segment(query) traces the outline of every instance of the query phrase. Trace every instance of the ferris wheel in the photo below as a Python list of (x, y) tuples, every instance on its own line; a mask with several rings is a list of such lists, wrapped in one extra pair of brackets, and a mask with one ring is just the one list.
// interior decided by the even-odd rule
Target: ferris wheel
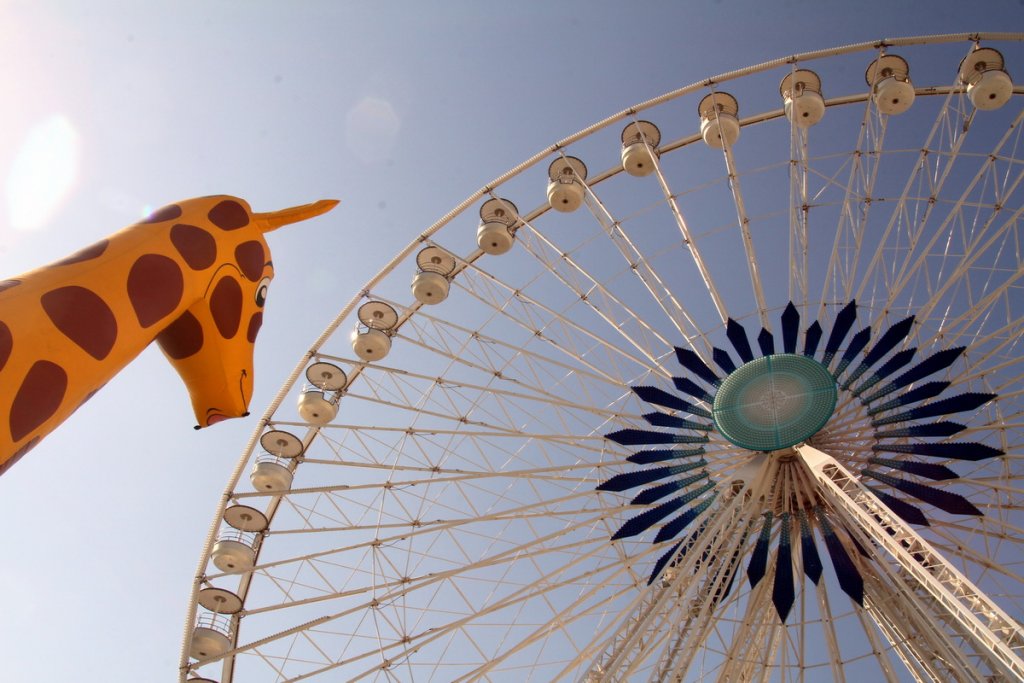
[(181, 662), (181, 680), (242, 681), (813, 681), (830, 680), (1009, 681), (1024, 678), (1024, 380), (1024, 90), (1010, 80), (1024, 65), (1021, 33), (891, 39), (788, 57), (701, 81), (623, 111), (555, 144), (490, 183), (429, 227), (348, 302), (283, 385), (246, 448), (218, 506), (192, 590)]

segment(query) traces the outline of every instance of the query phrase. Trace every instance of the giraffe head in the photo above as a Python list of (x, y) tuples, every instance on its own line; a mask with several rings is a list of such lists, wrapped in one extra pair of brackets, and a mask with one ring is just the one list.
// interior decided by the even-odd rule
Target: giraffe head
[[(338, 203), (333, 199), (268, 213), (253, 213), (246, 201), (233, 197), (217, 196), (184, 201), (174, 205), (174, 224), (169, 234), (175, 252), (198, 277), (192, 304), (155, 338), (187, 386), (199, 429), (225, 419), (246, 415), (253, 388), (253, 357), (254, 343), (262, 322), (268, 287), (273, 275), (270, 252), (263, 235), (281, 226), (323, 214)], [(150, 220), (161, 219), (159, 210)]]

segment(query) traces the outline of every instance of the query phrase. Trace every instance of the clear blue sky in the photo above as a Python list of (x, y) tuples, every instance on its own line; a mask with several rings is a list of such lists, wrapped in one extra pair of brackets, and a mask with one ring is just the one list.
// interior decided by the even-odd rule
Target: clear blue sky
[[(343, 201), (329, 216), (270, 235), (276, 274), (258, 347), (253, 412), (259, 415), (297, 360), (346, 300), (417, 233), (485, 183), (556, 140), (637, 102), (718, 73), (788, 54), (877, 38), (935, 33), (1024, 30), (1024, 4), (1019, 0), (961, 2), (700, 1), (616, 3), (603, 1), (521, 2), (72, 2), (3, 0), (0, 4), (0, 262), (3, 279), (47, 263), (134, 221), (150, 208), (181, 198), (218, 193), (243, 195), (258, 210), (270, 210), (330, 196)], [(151, 349), (1, 479), (0, 658), (5, 681), (170, 680), (176, 673), (187, 595), (218, 496), (253, 428), (255, 417), (195, 432), (185, 389), (156, 349)], [(1024, 80), (1024, 63), (1008, 69)]]

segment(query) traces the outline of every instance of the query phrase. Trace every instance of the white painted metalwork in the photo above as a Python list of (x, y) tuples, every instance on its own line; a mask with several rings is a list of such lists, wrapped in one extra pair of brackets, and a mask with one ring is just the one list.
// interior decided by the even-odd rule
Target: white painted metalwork
[[(800, 444), (795, 447), (825, 496), (825, 500), (843, 515), (872, 542), (885, 549), (898, 564), (901, 572), (913, 587), (927, 592), (933, 602), (929, 607), (947, 612), (932, 615), (962, 630), (956, 634), (998, 673), (1011, 678), (1024, 679), (1024, 661), (1020, 658), (1024, 649), (1024, 628), (930, 545), (909, 525), (901, 520), (883, 504), (853, 475), (831, 456), (807, 444)], [(964, 652), (963, 645), (942, 649), (952, 652)]]
[[(1008, 64), (1024, 63), (1024, 35), (966, 34), (878, 41), (782, 58), (700, 81), (622, 111), (545, 149), (490, 183), (423, 230), (346, 304), (325, 332), (310, 345), (259, 422), (218, 504), (193, 585), (184, 628), (180, 680), (198, 676), (220, 681), (347, 680), (376, 681), (946, 681), (1020, 677), (1024, 576), (1024, 271), (1020, 244), (1024, 186), (1024, 88), (1000, 108), (978, 113), (956, 67), (979, 46), (997, 48)], [(667, 444), (664, 448), (704, 447), (699, 466), (715, 487), (698, 498), (708, 505), (669, 542), (650, 543), (670, 516), (640, 535), (610, 540), (626, 521), (653, 508), (630, 502), (635, 492), (594, 491), (598, 483), (642, 467), (625, 459), (637, 452), (604, 437), (620, 429), (652, 429), (643, 415), (674, 412), (640, 400), (630, 387), (652, 386), (706, 409), (704, 400), (680, 393), (672, 378), (696, 379), (677, 363), (675, 346), (692, 351), (722, 378), (712, 348), (724, 349), (740, 364), (724, 332), (728, 318), (742, 323), (754, 349), (762, 326), (781, 349), (780, 314), (791, 299), (801, 317), (796, 353), (815, 319), (827, 335), (841, 306), (856, 298), (857, 324), (876, 336), (911, 313), (918, 317), (897, 351), (917, 347), (919, 358), (946, 347), (967, 346), (961, 360), (932, 379), (951, 383), (946, 395), (985, 391), (998, 397), (959, 418), (967, 427), (955, 439), (990, 444), (1006, 454), (979, 461), (943, 461), (959, 476), (929, 485), (967, 497), (985, 516), (952, 515), (899, 493), (927, 515), (931, 526), (909, 530), (865, 491), (860, 478), (876, 454), (873, 419), (857, 397), (841, 389), (832, 419), (799, 450), (827, 453), (842, 467), (827, 477), (790, 450), (766, 455), (742, 450), (711, 430), (706, 444)], [(797, 518), (820, 514), (844, 530), (837, 538), (866, 586), (863, 607), (842, 592), (815, 526), (824, 572), (816, 585), (806, 578)], [(898, 117), (881, 113), (863, 67), (893, 50), (914, 66), (914, 106)], [(692, 114), (699, 100), (726, 89), (751, 113), (735, 120), (741, 139), (718, 150), (705, 146)], [(813, 128), (789, 123), (777, 87), (787, 76), (811, 67), (827, 85), (826, 113)], [(202, 591), (215, 585), (245, 605), (222, 624), (228, 647), (190, 657)], [(581, 211), (554, 211), (545, 196), (546, 169), (569, 158), (607, 169), (573, 176)], [(306, 370), (338, 380), (324, 389), (343, 409), (325, 425), (309, 425), (296, 409)], [(445, 300), (428, 307), (409, 290), (419, 254), (451, 256)], [(781, 523), (791, 525), (795, 600), (784, 624), (772, 604)], [(622, 169), (623, 130), (639, 120), (657, 124), (662, 140), (632, 150), (652, 173), (633, 176)], [(285, 488), (252, 488), (244, 477), (268, 451), (290, 478)], [(767, 512), (787, 521), (771, 526), (765, 575), (752, 589), (747, 569)], [(352, 346), (346, 332), (381, 336), (373, 354)], [(244, 565), (224, 563), (226, 544), (242, 534)], [(657, 577), (651, 570), (678, 543)]]

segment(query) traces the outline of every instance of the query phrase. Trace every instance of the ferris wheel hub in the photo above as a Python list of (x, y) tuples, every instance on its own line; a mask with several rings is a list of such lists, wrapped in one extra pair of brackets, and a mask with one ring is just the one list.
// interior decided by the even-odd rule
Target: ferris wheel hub
[(764, 452), (783, 449), (806, 440), (819, 431), (832, 415), (837, 401), (837, 390), (834, 378), (826, 367), (814, 359), (799, 354), (774, 354), (752, 360), (729, 374), (715, 396), (712, 413), (717, 430), (732, 443), (743, 448)]

